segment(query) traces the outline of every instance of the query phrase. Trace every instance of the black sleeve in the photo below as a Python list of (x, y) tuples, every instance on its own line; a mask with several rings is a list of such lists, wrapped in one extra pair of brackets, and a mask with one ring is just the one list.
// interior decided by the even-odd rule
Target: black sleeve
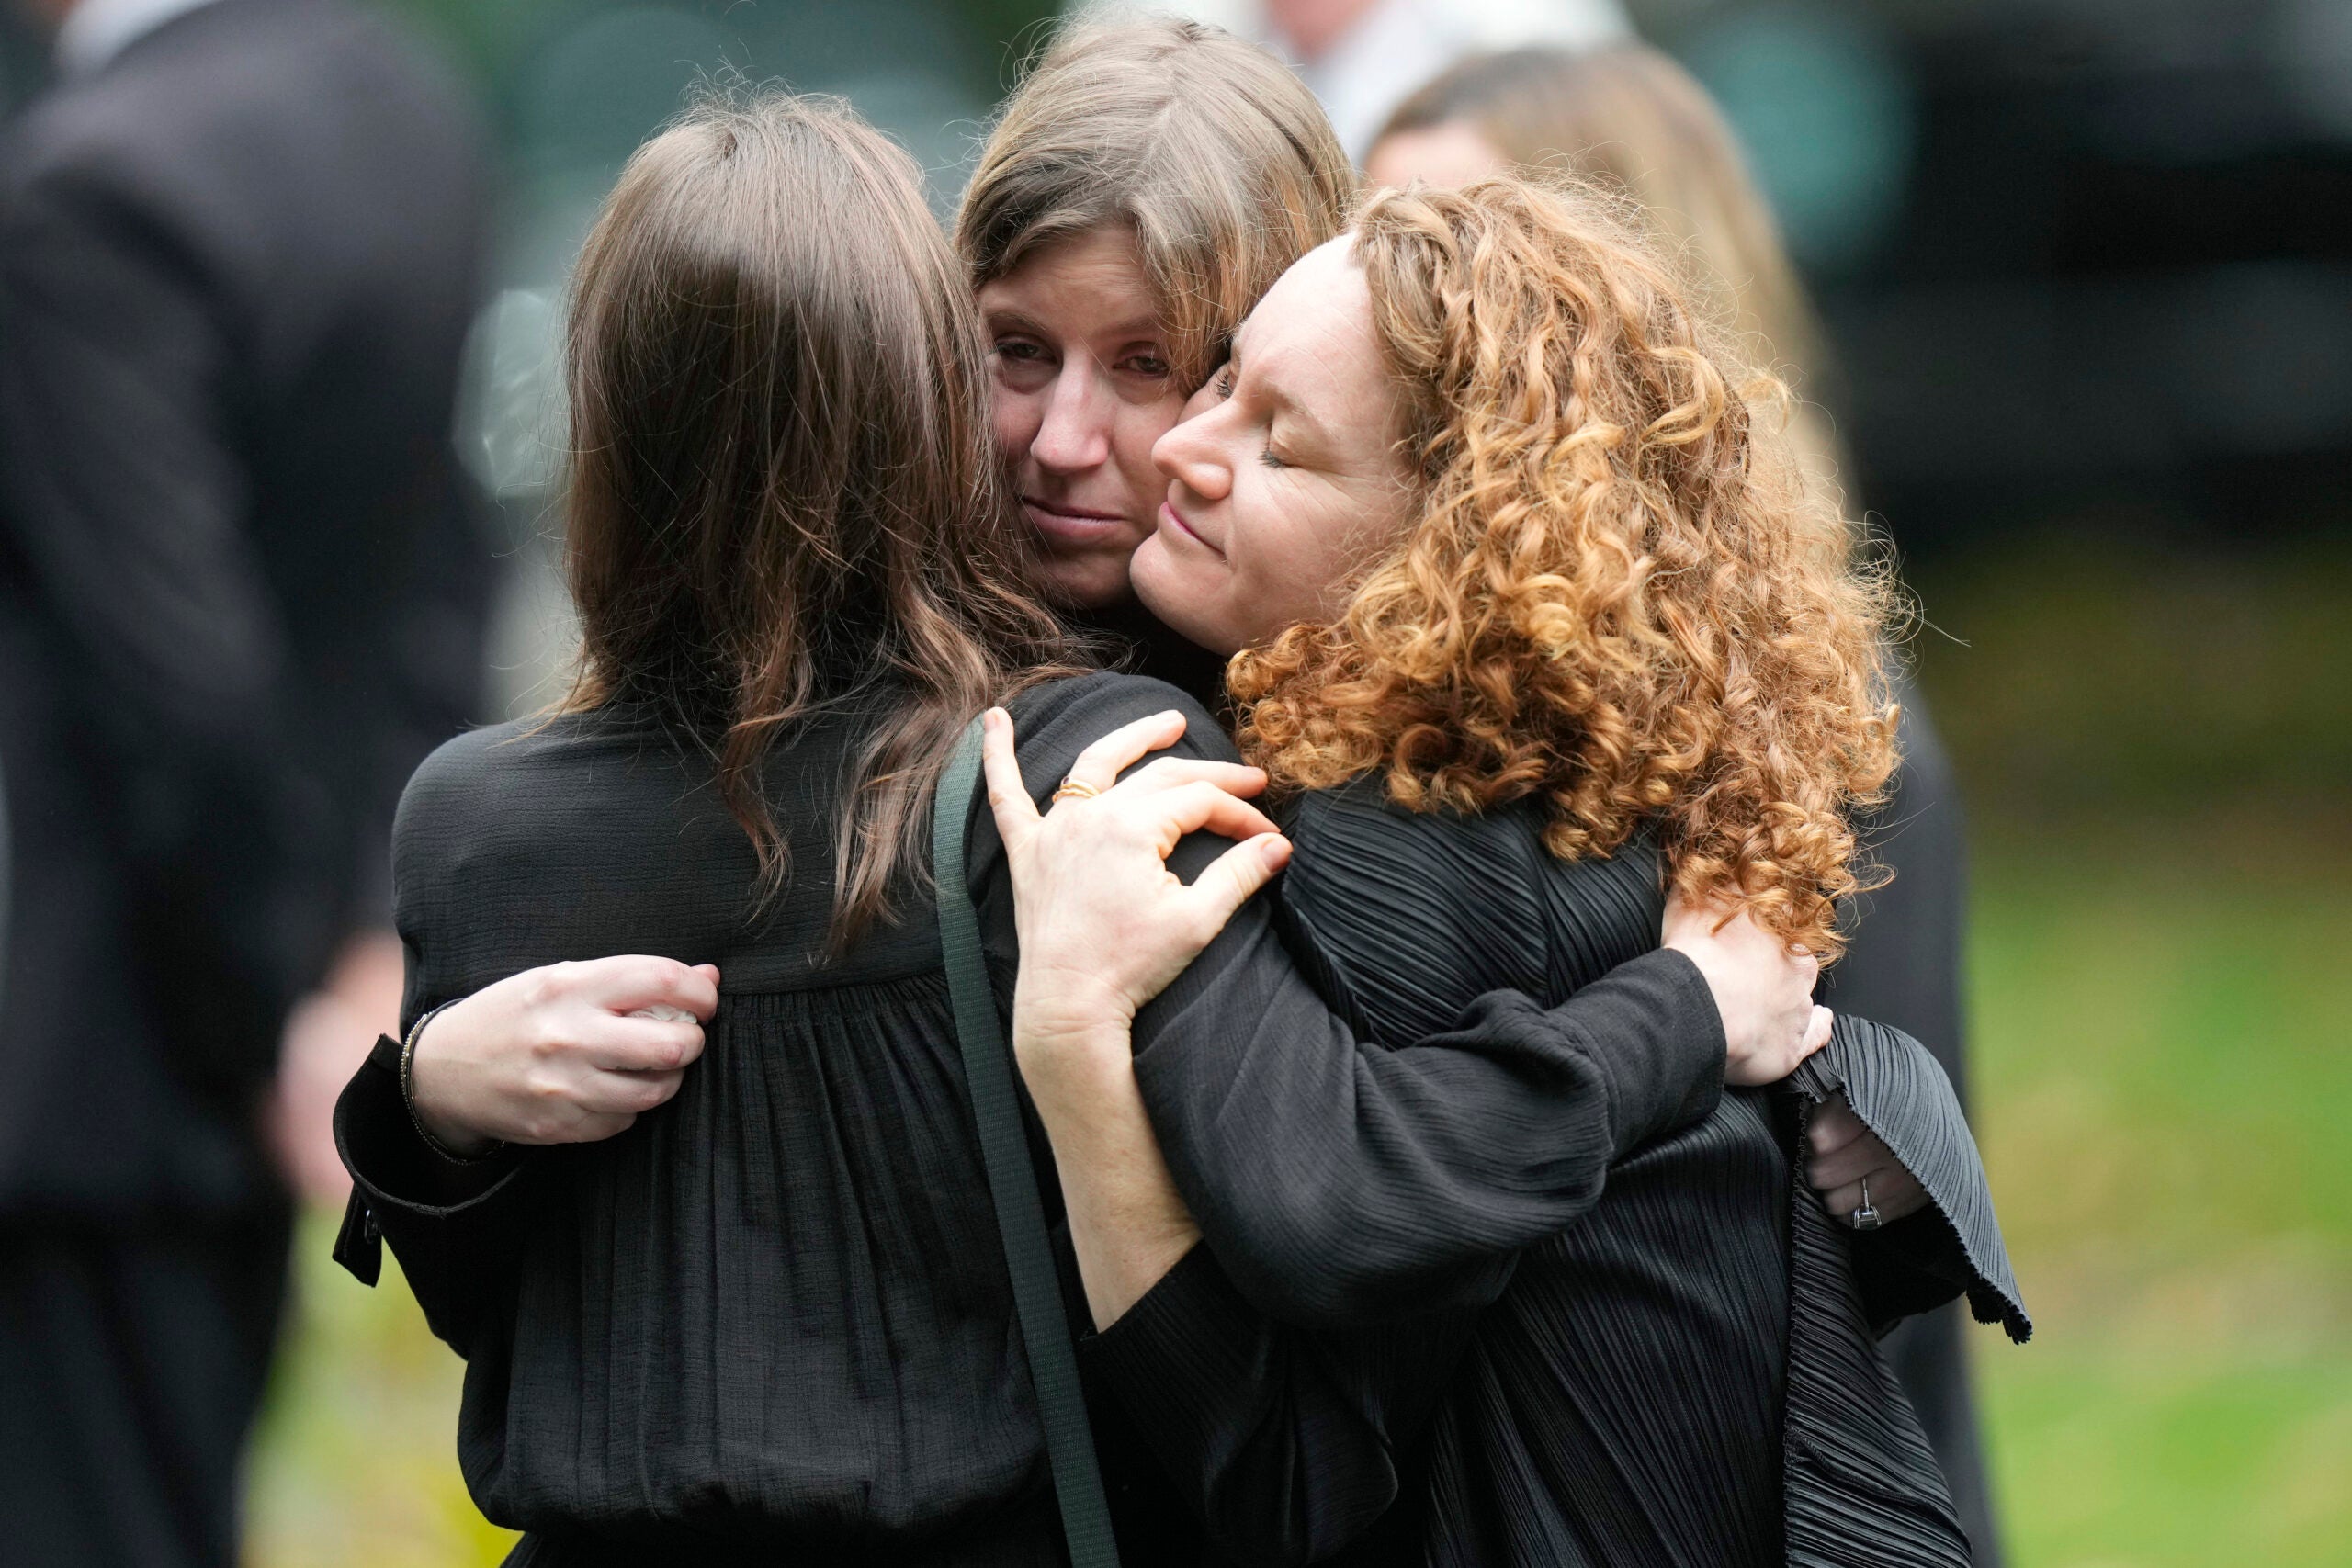
[[(355, 1185), (334, 1257), (364, 1283), (375, 1284), (380, 1267), (380, 1244), (389, 1242), (435, 1334), (469, 1359), (503, 1306), (519, 1246), (532, 1171), (554, 1151), (505, 1146), (480, 1161), (451, 1161), (424, 1142), (402, 1096), (399, 1071), (401, 1041), (383, 1037), (338, 1099), (334, 1118), (337, 1147)], [(407, 869), (396, 899), (395, 919), (406, 948), (407, 970), (401, 1028), (408, 1032), (425, 1012), (472, 988), (437, 941), (432, 916), (466, 894), (452, 849), (469, 836), (460, 826), (479, 808), (478, 739), (446, 747), (422, 767), (403, 795), (395, 833), (395, 859)]]
[[(1655, 1134), (1705, 1116), (1719, 1096), (1725, 1046), (1713, 997), (1694, 964), (1670, 951), (1644, 955), (1548, 1012), (1522, 995), (1483, 997), (1453, 1032), (1400, 1045), (1361, 1040), (1314, 989), (1279, 940), (1270, 898), (1248, 904), (1177, 982), (1139, 1015), (1134, 1034), (1138, 1082), (1176, 1182), (1223, 1268), (1245, 1298), (1281, 1320), (1334, 1326), (1402, 1318), (1491, 1301), (1508, 1280), (1516, 1251), (1576, 1222), (1599, 1197), (1610, 1161)], [(1083, 746), (1120, 723), (1170, 706), (1189, 716), (1181, 753), (1231, 760), (1236, 752), (1207, 714), (1174, 689), (1134, 677), (1097, 676), (1061, 683), (1015, 712), (1025, 784), (1042, 801)], [(1011, 955), (1011, 895), (992, 820), (975, 806), (973, 883), (991, 942)], [(1189, 877), (1227, 846), (1199, 835), (1180, 847), (1170, 863)]]
[(380, 1271), (380, 1243), (389, 1242), (434, 1334), (469, 1359), (503, 1296), (507, 1267), (519, 1253), (520, 1214), (528, 1166), (527, 1152), (505, 1147), (479, 1162), (454, 1162), (439, 1155), (420, 1138), (402, 1100), (398, 1074), (399, 1043), (386, 1037), (339, 1096), (334, 1119), (337, 1147), (355, 1182), (334, 1258), (364, 1283), (374, 1285)]
[(1856, 1279), (1868, 1321), (1881, 1333), (1901, 1319), (1965, 1294), (1979, 1323), (2001, 1323), (2012, 1339), (2022, 1343), (2032, 1332), (1996, 1215), (1980, 1155), (1947, 1075), (1922, 1044), (1898, 1030), (1840, 1012), (1829, 1044), (1803, 1065), (1792, 1080), (1815, 1104), (1843, 1090), (1857, 1116), (1923, 1187), (1929, 1206), (1878, 1233), (1851, 1233)]

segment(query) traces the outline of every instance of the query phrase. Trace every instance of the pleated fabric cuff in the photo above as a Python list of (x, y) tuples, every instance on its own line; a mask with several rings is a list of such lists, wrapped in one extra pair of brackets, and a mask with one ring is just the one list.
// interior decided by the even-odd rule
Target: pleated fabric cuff
[(1900, 1223), (1880, 1237), (1856, 1235), (1858, 1247), (1885, 1245), (1962, 1285), (1977, 1322), (2001, 1325), (2013, 1341), (2023, 1343), (2033, 1331), (2002, 1236), (1978, 1147), (1946, 1074), (1922, 1044), (1899, 1030), (1839, 1012), (1828, 1044), (1804, 1064), (1791, 1081), (1816, 1104), (1842, 1090), (1857, 1116), (1919, 1183), (1948, 1234), (1944, 1260), (1920, 1254), (1911, 1219)]

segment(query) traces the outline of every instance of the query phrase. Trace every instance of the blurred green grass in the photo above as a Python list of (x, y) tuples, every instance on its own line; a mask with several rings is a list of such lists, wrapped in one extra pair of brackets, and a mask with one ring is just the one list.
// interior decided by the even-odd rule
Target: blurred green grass
[[(1975, 854), (1970, 986), (1977, 1125), (2038, 1334), (2024, 1348), (1974, 1334), (1996, 1482), (2016, 1568), (2187, 1568), (2246, 1562), (2301, 1568), (2352, 1562), (2352, 552), (2312, 547), (2253, 555), (2175, 554), (2064, 537), (1914, 572), (1930, 629), (1916, 644), (1919, 678), (1968, 785)], [(250, 1561), (257, 1568), (494, 1563), (510, 1539), (479, 1520), (453, 1461), (458, 1363), (429, 1337), (394, 1273), (369, 1293), (326, 1262), (332, 1226), (317, 1219), (303, 1235), (297, 1323), (252, 1461)]]
[(2352, 1562), (2352, 550), (2310, 540), (2262, 552), (2178, 550), (2075, 536), (1913, 572), (1928, 625), (1915, 643), (1920, 682), (1951, 747), (1971, 806), (1975, 878), (1969, 960), (1976, 1125), (2039, 1334), (2025, 1348), (1974, 1337), (1991, 1456), (2013, 1562), (2022, 1568), (2173, 1568), (2241, 1562), (2317, 1568)]

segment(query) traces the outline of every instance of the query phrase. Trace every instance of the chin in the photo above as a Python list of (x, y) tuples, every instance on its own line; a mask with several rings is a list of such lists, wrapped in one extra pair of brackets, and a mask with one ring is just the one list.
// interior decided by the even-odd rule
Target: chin
[(1129, 581), (1127, 558), (1091, 552), (1074, 556), (1046, 555), (1036, 567), (1036, 579), (1046, 597), (1058, 608), (1066, 610), (1108, 610), (1131, 601), (1135, 596)]
[(1147, 609), (1164, 625), (1195, 645), (1228, 658), (1246, 646), (1246, 639), (1235, 637), (1217, 613), (1218, 604), (1214, 595), (1200, 592), (1205, 585), (1173, 558), (1157, 533), (1138, 548), (1128, 566), (1135, 595)]

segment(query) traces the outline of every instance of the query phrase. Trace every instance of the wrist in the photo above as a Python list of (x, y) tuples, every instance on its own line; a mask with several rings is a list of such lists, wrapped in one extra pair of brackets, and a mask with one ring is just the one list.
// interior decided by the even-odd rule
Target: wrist
[(437, 1086), (442, 1063), (429, 1054), (421, 1063), (418, 1057), (426, 1039), (426, 1026), (452, 1004), (446, 1003), (423, 1014), (412, 1027), (403, 1043), (400, 1075), (401, 1094), (414, 1129), (428, 1146), (443, 1157), (466, 1164), (484, 1158), (502, 1146), (499, 1141), (464, 1124), (435, 1104), (430, 1089)]
[(1130, 998), (1090, 976), (1033, 970), (1024, 965), (1016, 983), (1012, 1014), (1016, 1049), (1025, 1037), (1033, 1048), (1083, 1050), (1096, 1048), (1107, 1040), (1125, 1041), (1131, 1032), (1136, 1008)]

